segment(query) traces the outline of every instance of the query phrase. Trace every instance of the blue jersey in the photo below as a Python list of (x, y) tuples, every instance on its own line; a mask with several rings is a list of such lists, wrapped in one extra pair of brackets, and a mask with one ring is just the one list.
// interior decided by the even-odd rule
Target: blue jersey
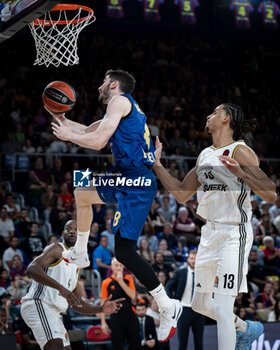
[(123, 170), (142, 167), (146, 165), (153, 166), (155, 161), (155, 147), (153, 146), (149, 130), (146, 121), (146, 116), (142, 111), (135, 100), (128, 94), (121, 94), (130, 100), (132, 107), (131, 111), (128, 116), (122, 118), (115, 132), (108, 141), (115, 160), (114, 166)]

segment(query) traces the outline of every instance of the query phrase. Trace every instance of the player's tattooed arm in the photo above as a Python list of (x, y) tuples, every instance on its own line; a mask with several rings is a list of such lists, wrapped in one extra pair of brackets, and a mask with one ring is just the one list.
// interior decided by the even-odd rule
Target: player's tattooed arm
[(227, 168), (232, 173), (243, 180), (251, 189), (254, 193), (265, 201), (270, 203), (274, 203), (277, 197), (275, 184), (273, 182), (259, 167), (259, 161), (256, 155), (253, 150), (246, 146), (240, 145), (236, 150), (234, 159), (226, 156), (218, 156), (222, 162)]
[(194, 168), (187, 174), (185, 178), (182, 182), (178, 180), (174, 177), (170, 175), (166, 168), (163, 167), (160, 160), (162, 149), (162, 144), (157, 136), (156, 143), (156, 154), (155, 152), (156, 158), (154, 168), (153, 168), (164, 187), (168, 191), (174, 196), (179, 203), (184, 203), (191, 199), (191, 198), (196, 192), (200, 185), (200, 184), (197, 178), (196, 169)]
[(47, 247), (42, 254), (34, 259), (29, 265), (27, 270), (27, 274), (33, 279), (40, 284), (48, 286), (58, 290), (61, 295), (66, 299), (70, 306), (76, 305), (79, 309), (81, 306), (79, 299), (74, 295), (74, 293), (69, 290), (62, 285), (57, 281), (46, 274), (45, 269), (49, 266), (57, 261), (62, 258), (62, 247), (58, 244), (54, 244)]

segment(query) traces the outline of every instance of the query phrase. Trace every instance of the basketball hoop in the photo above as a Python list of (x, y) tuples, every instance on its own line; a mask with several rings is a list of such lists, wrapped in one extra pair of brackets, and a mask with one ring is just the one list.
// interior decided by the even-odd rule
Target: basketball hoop
[(45, 14), (43, 19), (37, 19), (29, 24), (35, 43), (37, 55), (34, 65), (44, 65), (48, 66), (53, 65), (57, 68), (60, 64), (64, 64), (65, 66), (77, 64), (79, 63), (79, 58), (77, 52), (77, 42), (80, 32), (88, 25), (95, 21), (94, 11), (90, 8), (82, 5), (64, 4), (59, 4)]

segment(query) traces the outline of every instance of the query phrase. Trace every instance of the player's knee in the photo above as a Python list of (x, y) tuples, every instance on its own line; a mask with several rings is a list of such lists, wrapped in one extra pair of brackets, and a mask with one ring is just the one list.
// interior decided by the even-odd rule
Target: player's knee
[(63, 350), (64, 348), (63, 342), (62, 339), (58, 338), (54, 339), (53, 339), (48, 342), (44, 347), (45, 350)]

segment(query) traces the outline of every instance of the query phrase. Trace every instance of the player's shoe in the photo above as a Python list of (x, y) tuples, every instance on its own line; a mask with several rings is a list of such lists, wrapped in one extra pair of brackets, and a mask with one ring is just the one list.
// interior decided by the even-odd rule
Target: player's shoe
[(236, 345), (235, 350), (250, 350), (252, 342), (255, 340), (263, 333), (264, 329), (263, 325), (259, 322), (247, 321), (246, 322), (248, 325), (246, 332), (236, 332)]
[(72, 263), (76, 265), (81, 268), (85, 268), (89, 266), (90, 264), (90, 263), (87, 252), (85, 251), (78, 254), (76, 252), (74, 247), (72, 247), (66, 251), (63, 251), (62, 254), (62, 259), (68, 263)]
[(181, 315), (182, 311), (182, 306), (179, 300), (171, 299), (173, 305), (169, 308), (167, 309), (159, 310), (160, 314), (160, 324), (158, 334), (158, 338), (159, 342), (165, 342), (167, 341), (175, 334), (177, 326), (177, 323)]

